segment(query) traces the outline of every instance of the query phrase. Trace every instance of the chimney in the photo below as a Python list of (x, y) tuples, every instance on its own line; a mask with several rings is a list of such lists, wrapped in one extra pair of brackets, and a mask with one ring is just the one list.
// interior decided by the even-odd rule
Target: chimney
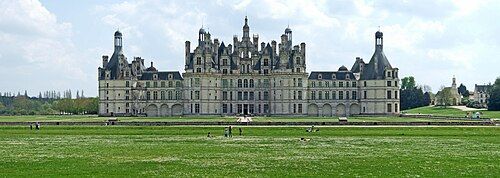
[(273, 40), (271, 43), (273, 53), (276, 54), (276, 41)]
[(305, 55), (306, 49), (306, 45), (303, 41), (300, 45), (302, 55), (306, 56)]
[(107, 55), (103, 55), (102, 58), (102, 62), (103, 68), (107, 68), (105, 67), (107, 66), (109, 57)]

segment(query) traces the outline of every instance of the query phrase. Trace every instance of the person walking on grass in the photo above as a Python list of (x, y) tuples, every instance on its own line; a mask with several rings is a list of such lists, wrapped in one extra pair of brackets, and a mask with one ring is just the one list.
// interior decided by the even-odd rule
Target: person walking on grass
[(239, 136), (242, 136), (242, 128), (240, 126), (239, 131)]
[(229, 137), (232, 137), (232, 128), (233, 127), (229, 126)]
[(33, 123), (30, 123), (30, 130), (33, 130)]
[(36, 130), (40, 130), (40, 125), (37, 121), (35, 124), (35, 128)]

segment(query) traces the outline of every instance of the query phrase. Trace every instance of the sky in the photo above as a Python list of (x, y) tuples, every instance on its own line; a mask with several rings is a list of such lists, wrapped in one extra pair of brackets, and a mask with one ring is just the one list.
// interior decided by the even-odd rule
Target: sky
[[(84, 0), (80, 1), (36, 0), (0, 0), (0, 66), (0, 92), (26, 92), (35, 97), (40, 91), (53, 90), (84, 90), (86, 96), (97, 96), (97, 68), (102, 65), (101, 55), (111, 55), (113, 51), (113, 34), (118, 28), (123, 34), (124, 53), (130, 62), (135, 56), (144, 58), (147, 65), (152, 60), (158, 70), (184, 71), (184, 41), (197, 41), (197, 34), (202, 25), (212, 36), (227, 44), (232, 43), (233, 34), (241, 38), (245, 15), (249, 18), (250, 34), (259, 34), (261, 42), (278, 41), (288, 25), (293, 31), (293, 45), (305, 42), (307, 51), (306, 58), (307, 71), (336, 71), (342, 64), (351, 69), (356, 57), (361, 57), (368, 63), (374, 51), (374, 33), (380, 29), (384, 34), (384, 51), (392, 66), (399, 68), (401, 78), (414, 75), (417, 84), (430, 86), (435, 93), (443, 86), (449, 86), (454, 75), (459, 83), (465, 84), (470, 91), (475, 85), (493, 82), (500, 74), (500, 38), (498, 34), (500, 30), (500, 1), (473, 0), (387, 0), (373, 1), (363, 0), (341, 1), (323, 0), (315, 1), (293, 0), (228, 0), (198, 1), (184, 0), (162, 1), (158, 0), (118, 1)], [(196, 48), (192, 42), (191, 49)]]

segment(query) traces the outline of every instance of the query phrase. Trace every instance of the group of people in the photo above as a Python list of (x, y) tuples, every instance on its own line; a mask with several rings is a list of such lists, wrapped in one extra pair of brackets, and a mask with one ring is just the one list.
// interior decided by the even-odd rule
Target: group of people
[[(227, 127), (225, 127), (224, 130), (224, 137), (232, 137), (233, 135), (232, 130), (233, 132), (233, 127), (231, 126)], [(243, 131), (241, 127), (237, 129), (239, 130), (239, 136), (242, 136), (243, 135)], [(211, 133), (212, 132), (208, 132), (207, 137), (209, 138), (213, 137)]]
[[(41, 123), (37, 122), (34, 124), (35, 126), (35, 130), (40, 130), (40, 124)], [(33, 124), (34, 123), (30, 123), (30, 130), (33, 130)]]

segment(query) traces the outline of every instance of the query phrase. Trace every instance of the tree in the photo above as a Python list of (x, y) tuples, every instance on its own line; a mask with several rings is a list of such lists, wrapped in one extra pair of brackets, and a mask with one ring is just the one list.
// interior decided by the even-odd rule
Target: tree
[(431, 93), (429, 92), (425, 92), (423, 96), (423, 105), (427, 106), (430, 105), (431, 101)]
[(405, 77), (400, 81), (402, 81), (401, 88), (402, 90), (411, 89), (415, 88), (416, 86), (415, 80), (413, 76), (408, 76), (410, 77)]
[(469, 92), (466, 87), (465, 85), (461, 84), (460, 85), (457, 89), (458, 89), (458, 93), (464, 97), (468, 97), (469, 96)]
[(490, 97), (487, 104), (488, 106), (488, 110), (495, 111), (500, 111), (500, 76), (499, 79), (498, 77), (490, 90)]
[(450, 88), (445, 88), (443, 89), (437, 93), (437, 103), (446, 107), (450, 105), (452, 105), (452, 94)]

